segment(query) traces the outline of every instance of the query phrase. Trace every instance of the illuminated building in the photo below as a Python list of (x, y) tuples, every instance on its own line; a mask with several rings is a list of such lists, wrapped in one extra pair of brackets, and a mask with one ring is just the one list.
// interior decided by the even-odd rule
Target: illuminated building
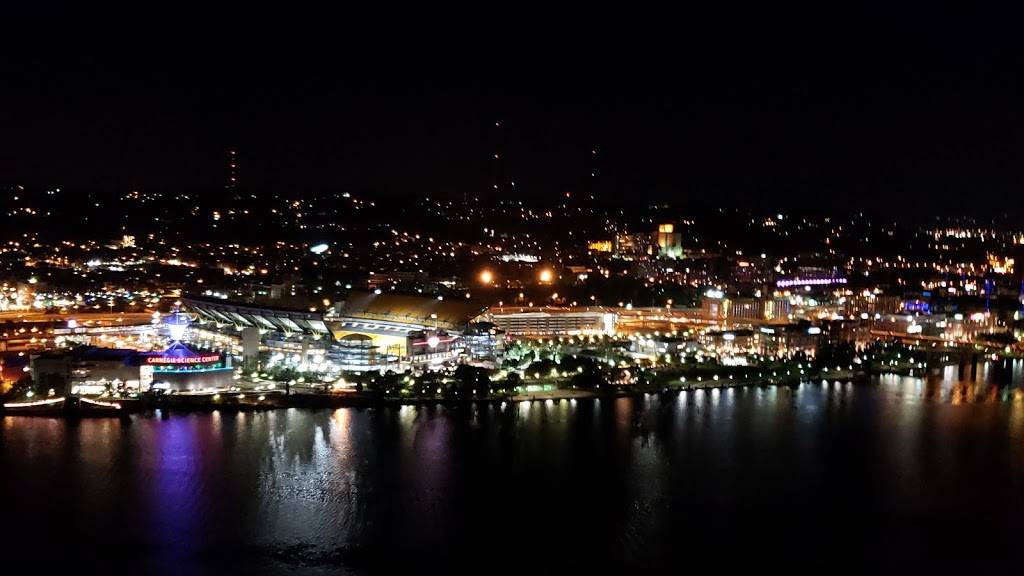
[(506, 308), (491, 310), (486, 317), (493, 324), (510, 335), (527, 336), (590, 334), (599, 334), (615, 332), (616, 316), (601, 309), (585, 308), (548, 308), (540, 309), (518, 308)]
[[(217, 331), (249, 351), (245, 357), (255, 354), (285, 359), (297, 366), (307, 366), (316, 357), (326, 358), (336, 369), (352, 371), (379, 370), (403, 370), (415, 365), (459, 361), (466, 347), (461, 337), (469, 328), (471, 322), (486, 309), (478, 303), (466, 300), (448, 300), (419, 296), (353, 291), (345, 301), (334, 304), (327, 314), (233, 302), (212, 298), (190, 296), (182, 299), (184, 305), (197, 314), (200, 328)], [(490, 343), (491, 351), (501, 351), (501, 345)], [(246, 333), (256, 342), (244, 344)]]
[(651, 245), (651, 234), (639, 234), (621, 233), (616, 235), (615, 248), (615, 255), (627, 259), (651, 254), (652, 250)]
[(459, 335), (450, 334), (444, 331), (430, 330), (410, 332), (406, 345), (408, 358), (418, 358), (426, 361), (451, 358), (454, 352), (461, 351), (462, 346)]
[(825, 320), (820, 323), (821, 335), (821, 342), (828, 342), (834, 344), (841, 342), (852, 342), (860, 346), (868, 345), (872, 339), (870, 323), (860, 319), (854, 319), (852, 320)]
[(675, 259), (682, 257), (683, 253), (682, 246), (681, 233), (675, 232), (675, 225), (668, 223), (659, 225), (656, 237), (656, 244), (658, 248), (658, 255), (663, 257)]
[(738, 298), (731, 300), (725, 300), (728, 304), (729, 309), (728, 316), (731, 319), (762, 320), (765, 316), (765, 301), (759, 298)]
[(847, 283), (847, 279), (842, 277), (836, 277), (832, 276), (824, 277), (796, 276), (798, 277), (780, 279), (776, 281), (776, 286), (780, 288), (803, 287), (829, 286), (838, 285), (843, 285)]
[(727, 314), (723, 317), (732, 320), (746, 320), (757, 321), (766, 320), (787, 321), (790, 314), (791, 306), (789, 298), (784, 296), (778, 296), (769, 298), (744, 297), (729, 299), (721, 298), (721, 308), (715, 313), (713, 298), (707, 298), (709, 302), (707, 313), (709, 318), (722, 318), (721, 309), (727, 309)]
[(504, 351), (504, 332), (494, 324), (487, 322), (476, 322), (468, 326), (462, 338), (465, 345), (466, 354), (471, 362), (490, 362), (502, 358)]
[(253, 369), (260, 364), (260, 357), (298, 358), (293, 362), (297, 366), (307, 364), (312, 358), (326, 356), (333, 340), (322, 313), (228, 301), (215, 298), (189, 296), (182, 299), (183, 305), (195, 315), (195, 321), (190, 328), (189, 340), (211, 348), (241, 354), (243, 368)]
[(807, 325), (806, 323), (780, 325), (763, 326), (758, 329), (758, 344), (761, 354), (772, 356), (785, 356), (799, 352), (803, 352), (813, 355), (817, 348), (821, 332), (820, 327)]
[(1008, 257), (1002, 257), (991, 254), (987, 254), (987, 258), (988, 264), (991, 271), (996, 274), (1013, 274), (1015, 261), (1014, 258)]
[(931, 313), (930, 304), (929, 302), (918, 299), (903, 301), (903, 312), (916, 313), (929, 314)]
[(194, 352), (179, 342), (175, 343), (163, 352), (140, 354), (140, 376), (142, 387), (146, 389), (147, 379), (150, 384), (149, 388), (168, 391), (188, 391), (227, 387), (232, 383), (233, 373), (229, 356), (221, 353), (212, 353)]
[(708, 289), (701, 300), (701, 310), (703, 318), (713, 321), (739, 321), (748, 320), (752, 322), (767, 321), (788, 321), (792, 310), (790, 298), (784, 295), (777, 295), (770, 297), (728, 297), (723, 291), (716, 289)]
[(109, 391), (147, 391), (151, 389), (170, 391), (199, 390), (229, 386), (234, 376), (229, 357), (220, 353), (195, 352), (176, 342), (166, 350), (154, 353), (140, 352), (133, 350), (84, 346), (66, 350), (46, 352), (30, 357), (31, 372), (34, 383), (55, 388), (60, 393), (94, 395)]
[(499, 259), (505, 262), (535, 263), (540, 261), (539, 257), (531, 254), (517, 253), (502, 254)]
[(786, 296), (774, 296), (764, 301), (764, 320), (787, 320), (791, 312), (791, 306), (790, 299)]
[(460, 361), (464, 355), (470, 359), (498, 361), (502, 348), (500, 331), (480, 330), (471, 323), (484, 312), (485, 308), (476, 302), (463, 300), (445, 300), (420, 296), (353, 292), (346, 301), (340, 304), (330, 325), (338, 344), (333, 348), (341, 354), (338, 359), (343, 370), (384, 369), (403, 370), (410, 367)]
[(30, 357), (30, 370), (34, 385), (53, 388), (57, 395), (71, 394), (99, 394), (110, 389), (142, 390), (143, 383), (138, 353), (132, 350), (100, 348), (89, 346), (84, 346), (67, 350), (46, 352)]
[(578, 283), (584, 282), (588, 279), (589, 275), (593, 270), (585, 266), (568, 266), (567, 268), (572, 277)]
[(712, 289), (707, 291), (701, 300), (702, 313), (704, 318), (710, 320), (726, 320), (730, 311), (730, 301), (721, 290)]
[(235, 302), (212, 297), (188, 296), (181, 299), (184, 307), (196, 315), (195, 322), (201, 327), (215, 328), (236, 338), (244, 328), (256, 328), (264, 335), (278, 335), (285, 340), (297, 340), (306, 335), (314, 340), (329, 336), (330, 332), (324, 321), (324, 315), (319, 313), (280, 307), (260, 306), (252, 304)]
[(760, 333), (749, 329), (721, 331), (715, 330), (701, 333), (698, 337), (698, 343), (719, 353), (728, 354), (741, 354), (757, 350)]
[(381, 364), (387, 364), (391, 362), (397, 362), (397, 356), (392, 360), (380, 357), (380, 353), (372, 338), (366, 334), (352, 333), (339, 338), (334, 347), (334, 357), (341, 366), (350, 371), (368, 371)]
[(894, 314), (903, 310), (904, 304), (903, 297), (892, 295), (877, 294), (870, 291), (858, 292), (847, 297), (844, 303), (844, 311), (847, 316), (858, 316), (863, 313), (872, 316), (875, 314)]

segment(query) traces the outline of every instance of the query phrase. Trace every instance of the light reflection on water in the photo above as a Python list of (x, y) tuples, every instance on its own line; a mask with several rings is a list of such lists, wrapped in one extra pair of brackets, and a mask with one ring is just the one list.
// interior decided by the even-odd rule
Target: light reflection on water
[[(952, 367), (918, 377), (885, 375), (865, 384), (825, 380), (797, 385), (701, 390), (597, 400), (548, 400), (507, 405), (386, 407), (377, 409), (289, 410), (243, 414), (222, 413), (132, 417), (130, 423), (89, 419), (73, 425), (57, 420), (4, 418), (0, 431), (0, 488), (8, 498), (2, 537), (17, 549), (33, 550), (56, 520), (71, 535), (69, 557), (90, 558), (93, 550), (124, 544), (119, 554), (104, 559), (135, 571), (310, 573), (402, 567), (450, 568), (470, 572), (484, 564), (490, 572), (512, 573), (535, 569), (650, 569), (677, 558), (681, 544), (696, 557), (718, 551), (715, 562), (725, 566), (755, 557), (768, 563), (800, 533), (802, 555), (856, 553), (864, 562), (880, 554), (917, 567), (926, 561), (909, 552), (965, 528), (981, 529), (995, 542), (1024, 514), (1024, 402), (1021, 364), (1006, 370), (985, 366), (973, 380)], [(749, 555), (728, 554), (728, 543), (740, 541), (750, 548)], [(506, 556), (508, 546), (525, 552)]]

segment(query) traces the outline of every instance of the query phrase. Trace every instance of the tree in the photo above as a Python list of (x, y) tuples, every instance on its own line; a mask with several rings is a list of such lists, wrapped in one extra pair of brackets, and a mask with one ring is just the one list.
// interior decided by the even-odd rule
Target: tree
[(490, 381), (487, 370), (482, 368), (461, 364), (456, 369), (454, 375), (459, 387), (459, 391), (463, 398), (475, 395), (482, 397), (486, 396), (489, 391), (490, 385)]
[(39, 375), (39, 382), (35, 389), (35, 393), (43, 396), (47, 395), (50, 389), (54, 390), (55, 396), (65, 396), (68, 392), (68, 385), (66, 379), (62, 375), (54, 373), (44, 373)]
[(569, 355), (561, 357), (559, 367), (562, 372), (576, 372), (581, 367), (588, 363), (592, 362), (592, 360), (585, 358), (581, 358), (575, 355)]
[(389, 369), (383, 376), (379, 378), (382, 382), (381, 389), (386, 396), (395, 396), (399, 394), (402, 387), (402, 376)]
[(412, 388), (413, 393), (418, 396), (434, 396), (442, 385), (440, 374), (439, 372), (427, 371), (419, 377), (415, 379)]
[(547, 359), (543, 359), (532, 362), (526, 370), (527, 374), (533, 374), (538, 373), (542, 376), (546, 376), (550, 374), (552, 370), (557, 368), (556, 364), (553, 360)]
[(4, 396), (5, 399), (12, 400), (18, 400), (23, 399), (25, 395), (28, 391), (33, 390), (33, 382), (31, 377), (26, 375), (16, 381)]
[(607, 384), (607, 380), (602, 370), (596, 361), (589, 361), (582, 364), (577, 370), (576, 374), (574, 374), (571, 380), (572, 385), (578, 388), (585, 389), (592, 389), (603, 384)]
[(502, 393), (510, 396), (515, 394), (516, 390), (521, 384), (522, 380), (518, 372), (512, 372), (508, 373), (500, 385), (500, 389)]

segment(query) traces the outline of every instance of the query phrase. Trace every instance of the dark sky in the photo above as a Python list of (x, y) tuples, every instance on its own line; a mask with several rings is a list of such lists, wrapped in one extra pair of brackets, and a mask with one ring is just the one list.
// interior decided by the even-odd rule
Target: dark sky
[(892, 210), (1020, 210), (1024, 193), (1024, 57), (1015, 15), (931, 11), (926, 8), (847, 13), (769, 13), (705, 20), (678, 13), (574, 25), (571, 17), (531, 29), (528, 21), (489, 26), (455, 26), (405, 35), (409, 28), (356, 35), (354, 25), (302, 27), (312, 14), (236, 36), (213, 24), (198, 30), (128, 28), (39, 36), (35, 28), (7, 41), (0, 94), (0, 182), (114, 192), (136, 189), (220, 192), (227, 148), (238, 148), (243, 187), (286, 192), (350, 191), (375, 196), (493, 194), (493, 183), (528, 197), (592, 191), (602, 196), (720, 204), (749, 203), (769, 209), (817, 206), (832, 212), (861, 203)]

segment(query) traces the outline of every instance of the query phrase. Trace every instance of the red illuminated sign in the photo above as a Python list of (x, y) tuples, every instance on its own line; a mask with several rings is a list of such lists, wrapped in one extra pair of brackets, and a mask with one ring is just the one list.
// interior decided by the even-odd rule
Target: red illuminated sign
[(201, 364), (205, 363), (216, 362), (220, 360), (220, 355), (209, 355), (207, 356), (181, 357), (147, 357), (147, 364)]

